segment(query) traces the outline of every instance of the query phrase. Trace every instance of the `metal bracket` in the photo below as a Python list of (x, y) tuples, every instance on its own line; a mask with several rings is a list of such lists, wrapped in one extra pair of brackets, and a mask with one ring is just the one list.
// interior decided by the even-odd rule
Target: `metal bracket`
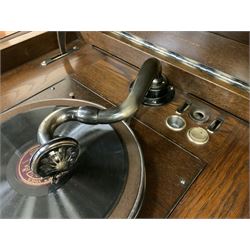
[(60, 54), (58, 54), (50, 58), (48, 58), (41, 62), (42, 67), (43, 66), (46, 66), (51, 63), (56, 61), (70, 54), (75, 51), (79, 50), (80, 49), (76, 46), (75, 46), (72, 48), (67, 50), (66, 45), (66, 32), (57, 32), (57, 37), (58, 45), (60, 50)]
[[(160, 106), (170, 102), (174, 98), (175, 92), (174, 86), (170, 84), (166, 76), (161, 73), (158, 77), (154, 79), (148, 91), (144, 97), (143, 104), (149, 106)], [(132, 89), (134, 82), (134, 80), (130, 85), (130, 90)]]

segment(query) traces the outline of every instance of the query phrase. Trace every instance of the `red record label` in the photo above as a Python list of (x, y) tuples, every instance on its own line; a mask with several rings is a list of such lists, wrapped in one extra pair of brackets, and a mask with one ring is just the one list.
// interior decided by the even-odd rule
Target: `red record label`
[(51, 184), (51, 177), (45, 178), (43, 178), (33, 173), (31, 169), (30, 168), (29, 162), (34, 152), (38, 149), (39, 145), (35, 145), (27, 150), (22, 156), (17, 166), (17, 175), (20, 180), (24, 183), (28, 185), (39, 186)]

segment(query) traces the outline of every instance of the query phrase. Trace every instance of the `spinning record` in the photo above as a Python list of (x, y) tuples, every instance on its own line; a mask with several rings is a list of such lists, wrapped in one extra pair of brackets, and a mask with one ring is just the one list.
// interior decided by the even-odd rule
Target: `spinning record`
[[(24, 105), (5, 113), (0, 116), (0, 148), (1, 152), (0, 167), (0, 218), (103, 218), (107, 217), (118, 218), (135, 217), (139, 210), (143, 196), (144, 182), (144, 168), (140, 148), (132, 132), (125, 123), (121, 122), (115, 125), (89, 125), (74, 121), (67, 122), (59, 126), (53, 134), (57, 137), (69, 137), (78, 141), (80, 148), (80, 153), (75, 170), (61, 179), (57, 184), (53, 183), (51, 177), (42, 178), (31, 171), (29, 161), (35, 151), (39, 146), (37, 140), (37, 130), (42, 120), (50, 113), (63, 106), (83, 106), (87, 104), (82, 101), (63, 99), (57, 99)], [(88, 105), (99, 106), (88, 102)]]

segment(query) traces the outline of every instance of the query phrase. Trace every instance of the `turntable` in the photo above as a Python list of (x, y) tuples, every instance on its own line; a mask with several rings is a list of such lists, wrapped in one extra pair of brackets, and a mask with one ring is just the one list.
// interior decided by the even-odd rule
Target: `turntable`
[[(142, 204), (145, 186), (145, 175), (142, 152), (135, 136), (125, 121), (135, 113), (141, 103), (147, 98), (147, 102), (153, 98), (152, 93), (163, 93), (159, 90), (162, 86), (169, 91), (161, 75), (161, 66), (158, 60), (151, 58), (143, 64), (126, 100), (118, 107), (106, 109), (101, 105), (86, 101), (64, 98), (38, 101), (20, 105), (0, 115), (1, 126), (0, 141), (1, 152), (0, 185), (0, 218), (136, 218)], [(161, 99), (162, 105), (162, 99), (157, 95), (154, 100)], [(173, 92), (167, 94), (173, 97)]]

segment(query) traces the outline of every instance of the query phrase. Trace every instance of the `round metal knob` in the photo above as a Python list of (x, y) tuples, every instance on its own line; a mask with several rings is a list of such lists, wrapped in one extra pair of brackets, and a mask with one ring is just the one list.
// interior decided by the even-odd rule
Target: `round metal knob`
[(205, 122), (209, 119), (209, 115), (207, 111), (205, 110), (200, 109), (196, 108), (192, 108), (189, 114), (190, 118), (196, 122), (200, 124)]
[(207, 131), (201, 127), (194, 127), (190, 129), (189, 129), (187, 133), (187, 136), (190, 141), (196, 144), (202, 145), (203, 144), (207, 143), (209, 139), (209, 136)]
[(172, 115), (168, 117), (167, 116), (166, 123), (167, 127), (171, 129), (172, 130), (176, 131), (180, 131), (184, 129), (186, 125), (186, 123), (184, 119), (180, 116), (176, 115)]

